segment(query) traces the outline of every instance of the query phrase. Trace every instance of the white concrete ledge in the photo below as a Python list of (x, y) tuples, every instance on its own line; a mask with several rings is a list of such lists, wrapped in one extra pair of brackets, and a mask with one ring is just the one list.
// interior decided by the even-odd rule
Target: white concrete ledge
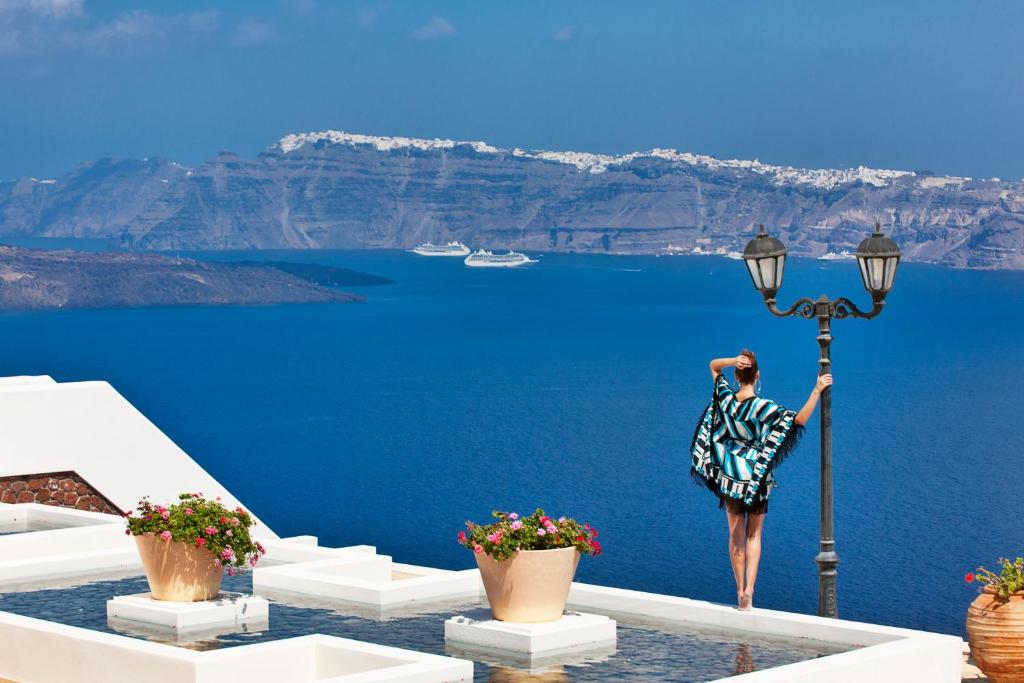
[(547, 655), (564, 651), (578, 653), (582, 650), (605, 647), (616, 642), (616, 622), (606, 616), (574, 612), (565, 613), (558, 621), (541, 623), (524, 623), (504, 622), (491, 619), (488, 611), (482, 614), (454, 616), (446, 621), (444, 627), (445, 639), (479, 649), (504, 651), (532, 655)]
[(238, 593), (224, 592), (212, 600), (193, 602), (175, 602), (154, 600), (149, 593), (114, 597), (107, 602), (107, 618), (139, 622), (179, 630), (192, 630), (227, 625), (235, 625), (251, 621), (267, 622), (269, 614), (269, 603), (265, 598)]
[(36, 503), (0, 503), (0, 528), (11, 527), (15, 530), (26, 532), (90, 526), (101, 524), (124, 524), (124, 519), (120, 516)]
[(348, 556), (354, 554), (361, 556), (376, 555), (376, 547), (368, 545), (360, 545), (337, 548), (322, 547), (317, 545), (316, 537), (309, 536), (281, 540), (257, 537), (267, 551), (258, 566), (262, 567), (332, 559), (341, 556)]
[(315, 635), (204, 652), (58, 624), (51, 622), (0, 612), (0, 679), (38, 683), (137, 683), (141, 681), (158, 681), (162, 683), (213, 683), (217, 681), (256, 683), (442, 683), (453, 681), (472, 681), (473, 662), (329, 636)]
[(58, 578), (142, 568), (133, 540), (125, 534), (125, 522), (120, 516), (35, 504), (0, 504), (0, 519), (12, 524), (23, 524), (30, 529), (43, 528), (19, 533), (0, 535), (0, 585), (51, 578)]
[(366, 553), (350, 553), (332, 559), (256, 568), (253, 572), (253, 590), (259, 594), (274, 591), (313, 596), (379, 607), (394, 606), (412, 602), (434, 601), (463, 596), (472, 597), (479, 596), (482, 587), (477, 570), (452, 571), (394, 563), (389, 556), (373, 555)]
[(730, 678), (730, 683), (769, 683), (827, 681), (831, 683), (960, 683), (962, 640), (958, 637), (871, 624), (755, 608), (747, 612), (708, 602), (630, 590), (574, 583), (568, 600), (571, 606), (615, 614), (630, 615), (734, 632), (748, 632), (765, 636), (819, 641), (858, 648), (851, 651)]

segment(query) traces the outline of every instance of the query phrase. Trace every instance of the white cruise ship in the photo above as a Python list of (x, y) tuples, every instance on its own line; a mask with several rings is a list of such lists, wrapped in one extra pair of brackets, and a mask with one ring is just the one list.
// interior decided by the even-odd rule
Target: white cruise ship
[(510, 251), (506, 254), (502, 254), (496, 255), (489, 251), (481, 249), (466, 257), (464, 261), (465, 265), (471, 267), (516, 267), (534, 263), (538, 262), (521, 253)]
[(468, 255), (470, 251), (468, 247), (462, 243), (457, 241), (453, 241), (443, 245), (435, 245), (429, 242), (418, 246), (411, 250), (412, 252), (422, 256), (439, 256), (460, 257)]
[(829, 252), (819, 257), (818, 256), (818, 260), (843, 260), (852, 259), (856, 257), (847, 250), (842, 250), (844, 251), (838, 253), (834, 252)]

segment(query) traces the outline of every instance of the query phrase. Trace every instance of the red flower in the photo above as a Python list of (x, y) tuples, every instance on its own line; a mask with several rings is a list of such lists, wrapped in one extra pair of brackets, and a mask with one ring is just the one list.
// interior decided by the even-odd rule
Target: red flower
[(195, 539), (195, 545), (199, 547), (205, 546), (206, 542), (206, 539), (200, 537)]
[(545, 525), (549, 522), (551, 518), (547, 516), (543, 516), (539, 519), (540, 524)]
[(974, 574), (970, 572), (968, 572), (964, 577), (966, 582), (971, 584), (974, 580)]
[(585, 541), (586, 539), (584, 535), (580, 535), (576, 537), (576, 542), (581, 543)]
[(595, 528), (591, 528), (590, 531), (592, 539), (593, 538), (597, 538), (598, 536), (598, 532)]
[(464, 531), (460, 531), (457, 536), (459, 542), (464, 544), (466, 542), (467, 536), (466, 538), (466, 534)]
[(602, 551), (600, 543), (594, 540), (590, 541), (590, 546), (595, 556), (600, 555)]

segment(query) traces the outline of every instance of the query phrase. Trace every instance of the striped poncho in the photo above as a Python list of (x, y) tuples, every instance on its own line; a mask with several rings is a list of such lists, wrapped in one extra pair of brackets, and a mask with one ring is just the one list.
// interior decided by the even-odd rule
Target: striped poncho
[(773, 401), (755, 396), (739, 402), (723, 375), (719, 374), (715, 380), (714, 393), (696, 428), (691, 445), (692, 468), (691, 476), (719, 497), (719, 508), (729, 503), (730, 508), (753, 513), (766, 513), (775, 467), (795, 448), (804, 428), (795, 422), (796, 412), (785, 409)]

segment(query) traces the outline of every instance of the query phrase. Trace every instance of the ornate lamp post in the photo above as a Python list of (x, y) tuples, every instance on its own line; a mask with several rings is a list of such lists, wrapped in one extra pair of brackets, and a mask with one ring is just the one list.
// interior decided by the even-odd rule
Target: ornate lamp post
[[(862, 241), (857, 250), (856, 256), (864, 286), (873, 299), (871, 311), (863, 312), (849, 299), (842, 297), (832, 300), (823, 295), (816, 300), (801, 298), (784, 311), (776, 306), (776, 295), (782, 284), (787, 251), (782, 242), (768, 235), (762, 224), (758, 235), (747, 244), (743, 256), (755, 288), (763, 295), (766, 306), (774, 315), (782, 317), (797, 316), (818, 320), (819, 374), (831, 373), (830, 346), (832, 339), (830, 331), (831, 320), (852, 317), (869, 319), (882, 312), (886, 296), (891, 289), (901, 254), (895, 242), (884, 236), (876, 222), (874, 234)], [(826, 388), (821, 397), (820, 427), (820, 550), (815, 559), (819, 575), (818, 615), (837, 618), (836, 577), (838, 560), (833, 533), (833, 509), (831, 415), (831, 388)]]

